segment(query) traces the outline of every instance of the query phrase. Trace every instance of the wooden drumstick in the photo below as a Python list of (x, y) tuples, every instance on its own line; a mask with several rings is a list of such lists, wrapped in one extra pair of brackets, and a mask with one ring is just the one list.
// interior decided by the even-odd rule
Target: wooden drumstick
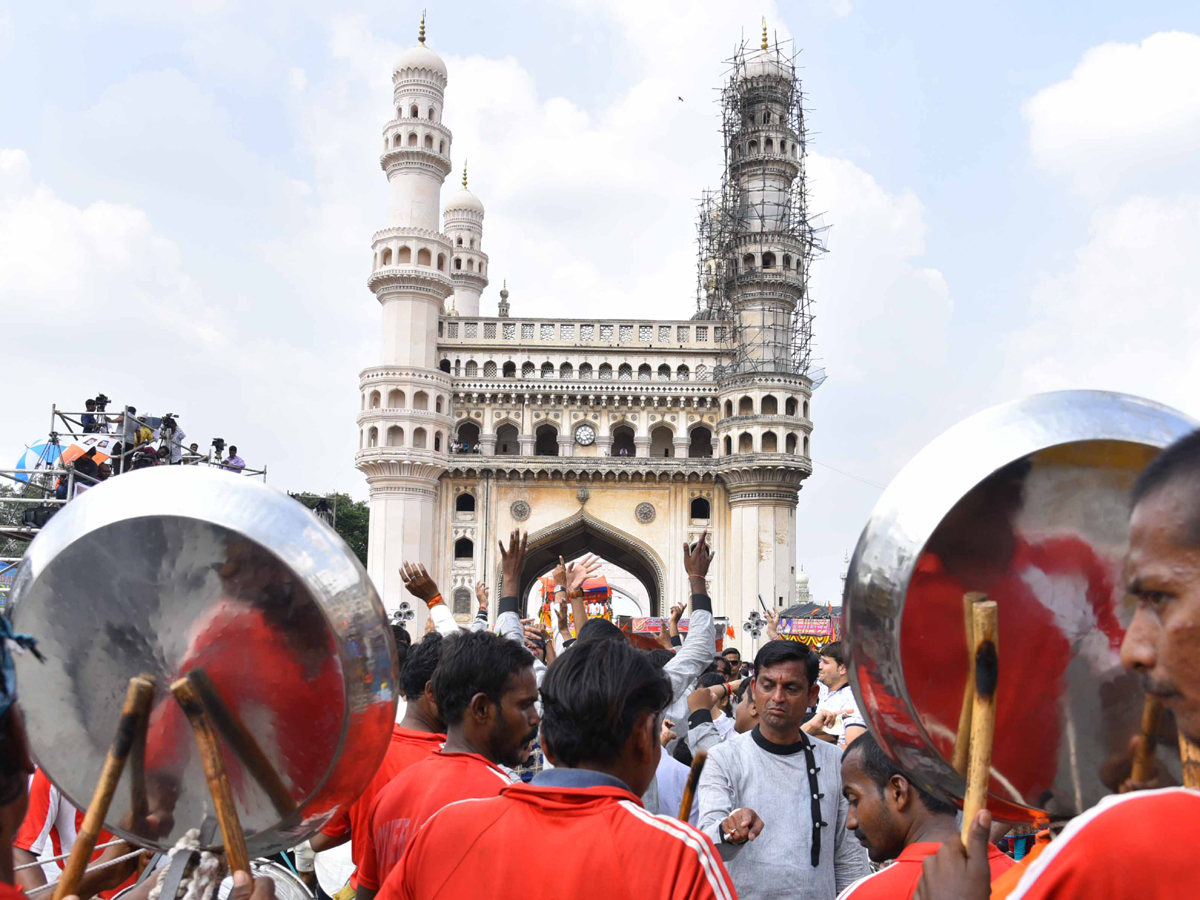
[(974, 670), (975, 688), (970, 733), (970, 747), (961, 837), (963, 844), (967, 846), (970, 830), (976, 816), (986, 805), (988, 793), (995, 724), (995, 694), (998, 678), (998, 627), (997, 606), (994, 601), (983, 599), (972, 605), (974, 642), (970, 656)]
[[(952, 758), (952, 767), (965, 777), (967, 769), (969, 755), (972, 714), (975, 696), (975, 666), (969, 663), (967, 677), (960, 714), (960, 718)], [(975, 592), (968, 592), (963, 595), (963, 606), (965, 634), (969, 660), (973, 660), (975, 646), (973, 612), (974, 605), (986, 599), (986, 594)]]
[(1179, 742), (1182, 764), (1183, 785), (1188, 788), (1200, 789), (1200, 744), (1189, 739), (1179, 732)]
[(1132, 764), (1130, 779), (1136, 783), (1145, 783), (1153, 775), (1155, 762), (1156, 737), (1161, 709), (1161, 700), (1156, 696), (1148, 695), (1145, 699), (1141, 729)]
[(124, 705), (114, 740), (109, 750), (91, 801), (59, 880), (55, 886), (53, 900), (58, 900), (75, 893), (88, 865), (133, 744), (139, 724), (147, 715), (154, 691), (154, 680), (139, 676), (130, 680)]
[(702, 749), (697, 751), (692, 761), (681, 803), (678, 818), (686, 823), (689, 819), (700, 777), (707, 758), (707, 751)]
[(190, 671), (187, 675), (209, 718), (229, 747), (233, 750), (248, 772), (263, 789), (281, 817), (287, 817), (295, 811), (296, 805), (285, 783), (263, 751), (255, 738), (224, 702), (204, 670), (199, 668)]
[(227, 861), (231, 872), (244, 871), (249, 873), (249, 859), (244, 834), (237, 815), (235, 803), (225, 770), (217, 738), (203, 705), (191, 681), (184, 677), (171, 684), (171, 690), (193, 728), (221, 833)]

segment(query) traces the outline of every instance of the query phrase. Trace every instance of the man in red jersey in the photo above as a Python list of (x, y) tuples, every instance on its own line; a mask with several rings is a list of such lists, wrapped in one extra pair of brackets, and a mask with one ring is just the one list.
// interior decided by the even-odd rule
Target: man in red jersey
[[(403, 854), (407, 843), (430, 816), (448, 804), (464, 799), (494, 796), (512, 781), (499, 765), (515, 767), (520, 763), (524, 745), (536, 738), (540, 719), (536, 706), (538, 691), (533, 669), (533, 657), (524, 646), (489, 632), (470, 632), (446, 639), (432, 682), (434, 698), (447, 731), (444, 749), (409, 767), (385, 786), (372, 805), (365, 849), (358, 872), (357, 900), (370, 900)], [(504, 585), (515, 585), (518, 579), (505, 577)]]
[[(876, 863), (895, 860), (893, 864), (855, 882), (840, 893), (837, 900), (910, 900), (921, 877), (923, 859), (937, 852), (943, 842), (960, 840), (955, 805), (931, 795), (909, 780), (884, 753), (871, 733), (867, 732), (850, 744), (841, 761), (842, 792), (849, 804), (846, 826), (866, 848), (871, 860)], [(992, 879), (998, 877), (1014, 865), (1010, 858), (993, 846), (989, 850), (989, 865)]]
[[(670, 900), (734, 900), (735, 889), (710, 839), (686, 823), (647, 812), (639, 801), (655, 774), (662, 750), (659, 740), (661, 720), (673, 694), (669, 680), (648, 658), (625, 642), (602, 641), (580, 642), (550, 666), (542, 686), (544, 713), (542, 736), (545, 752), (557, 767), (537, 773), (532, 783), (507, 786), (498, 797), (451, 804), (432, 817), (412, 841), (402, 861), (386, 880), (378, 900), (472, 900), (483, 895), (494, 900), (525, 900), (539, 893), (529, 879), (552, 859), (553, 896), (566, 898), (631, 897)], [(594, 847), (600, 856), (579, 851)]]
[(370, 812), (375, 798), (392, 779), (410, 766), (441, 748), (445, 740), (445, 727), (438, 712), (430, 682), (436, 669), (444, 640), (441, 634), (434, 630), (409, 650), (400, 671), (399, 683), (401, 692), (407, 702), (404, 718), (394, 728), (391, 742), (380, 767), (364, 791), (349, 809), (341, 813), (310, 840), (312, 851), (321, 852), (351, 841), (351, 854), (356, 870), (349, 881), (353, 889), (358, 886), (357, 867), (361, 865), (370, 829)]
[[(1197, 430), (1168, 447), (1144, 470), (1133, 489), (1129, 552), (1125, 568), (1126, 591), (1138, 604), (1121, 646), (1121, 660), (1126, 668), (1141, 675), (1147, 693), (1157, 696), (1173, 713), (1181, 735), (1200, 742), (1200, 434)], [(1125, 900), (1195, 896), (1200, 869), (1197, 838), (1200, 833), (1200, 792), (1181, 787), (1110, 796), (1077, 818), (1035, 859), (1008, 898), (1014, 900)], [(916, 896), (922, 900), (987, 900), (990, 894), (987, 843), (991, 815), (982, 811), (973, 823), (968, 849), (951, 840), (924, 863), (924, 875)]]

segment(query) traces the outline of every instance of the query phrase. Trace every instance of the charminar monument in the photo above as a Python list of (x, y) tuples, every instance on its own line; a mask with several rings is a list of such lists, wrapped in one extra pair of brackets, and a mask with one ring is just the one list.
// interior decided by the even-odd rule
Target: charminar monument
[(719, 105), (726, 166), (719, 187), (705, 194), (700, 211), (696, 307), (651, 320), (511, 316), (508, 290), (501, 288), (495, 315), (483, 315), (480, 301), (490, 285), (491, 262), (484, 249), (485, 207), (462, 174), (461, 188), (442, 201), (442, 185), (454, 168), (445, 97), (450, 75), (443, 60), (426, 44), (423, 20), (418, 44), (397, 57), (380, 158), (389, 196), (388, 223), (372, 237), (369, 286), (381, 308), (380, 354), (361, 372), (358, 465), (370, 489), (369, 572), (390, 612), (406, 597), (398, 570), (403, 560), (425, 563), (460, 621), (474, 615), (473, 584), (482, 578), (498, 601), (499, 561), (496, 540), (518, 527), (530, 533), (523, 597), (561, 557), (592, 551), (606, 560), (605, 575), (629, 594), (622, 612), (654, 616), (689, 598), (680, 547), (707, 529), (716, 554), (709, 583), (715, 614), (728, 616), (742, 645), (741, 623), (760, 600), (779, 610), (796, 601), (798, 493), (811, 470), (811, 395), (818, 375), (810, 371), (809, 265), (822, 248), (805, 209), (803, 109), (793, 56), (763, 35), (761, 45), (735, 51)]

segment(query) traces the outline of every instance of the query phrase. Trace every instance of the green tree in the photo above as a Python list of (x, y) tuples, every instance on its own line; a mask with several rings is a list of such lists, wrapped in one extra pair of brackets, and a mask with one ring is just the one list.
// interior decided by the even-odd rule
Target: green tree
[(323, 499), (331, 511), (335, 511), (334, 527), (336, 531), (351, 548), (365, 567), (367, 561), (367, 554), (369, 527), (369, 504), (364, 501), (355, 501), (348, 494), (321, 495), (302, 493), (292, 493), (291, 496), (309, 508), (314, 510)]

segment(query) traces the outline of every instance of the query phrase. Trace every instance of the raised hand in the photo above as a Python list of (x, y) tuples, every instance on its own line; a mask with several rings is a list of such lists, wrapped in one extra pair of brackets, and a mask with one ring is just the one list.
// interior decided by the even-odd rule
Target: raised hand
[(566, 585), (569, 592), (574, 592), (580, 590), (586, 580), (602, 568), (602, 561), (595, 555), (589, 554), (581, 559), (570, 564), (566, 571)]
[(565, 598), (560, 599), (555, 609), (557, 621), (558, 629), (566, 638), (570, 638), (570, 623), (567, 602)]
[(478, 581), (475, 587), (475, 594), (480, 607), (484, 609), (488, 609), (489, 593), (489, 589), (483, 581)]
[(763, 829), (764, 823), (754, 810), (747, 808), (741, 808), (734, 811), (721, 823), (720, 827), (726, 843), (739, 844), (755, 840)]
[(404, 562), (399, 571), (406, 588), (410, 593), (427, 603), (440, 595), (439, 589), (422, 564)]
[(666, 747), (671, 741), (675, 740), (677, 736), (673, 729), (675, 724), (672, 720), (664, 718), (661, 729), (660, 736), (660, 741), (663, 747)]
[(522, 533), (519, 529), (515, 529), (511, 532), (509, 546), (507, 551), (502, 542), (498, 542), (501, 556), (501, 565), (504, 589), (514, 596), (519, 589), (520, 578), (524, 568), (527, 545), (527, 533)]
[(684, 544), (684, 558), (685, 570), (693, 584), (693, 593), (702, 592), (707, 589), (699, 591), (695, 590), (697, 578), (702, 585), (714, 555), (707, 544), (707, 530), (705, 530), (697, 542), (693, 545)]
[(765, 614), (767, 619), (767, 627), (766, 629), (769, 640), (775, 640), (779, 639), (778, 624), (780, 618), (778, 613), (773, 609), (768, 608)]

